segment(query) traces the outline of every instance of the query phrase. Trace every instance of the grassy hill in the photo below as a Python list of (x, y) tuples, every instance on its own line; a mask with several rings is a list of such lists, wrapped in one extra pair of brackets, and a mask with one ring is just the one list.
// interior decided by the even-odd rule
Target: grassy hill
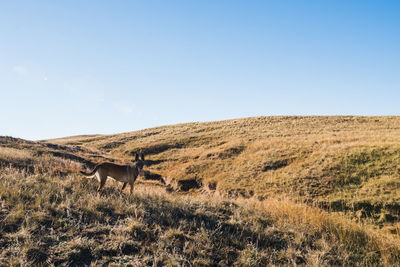
[[(0, 257), (1, 264), (28, 264), (46, 262), (56, 264), (98, 264), (111, 263), (141, 265), (184, 265), (190, 262), (199, 265), (227, 265), (262, 266), (266, 264), (341, 265), (391, 265), (400, 263), (399, 187), (400, 183), (400, 117), (365, 117), (336, 116), (332, 117), (259, 117), (216, 122), (179, 124), (114, 135), (79, 136), (34, 142), (8, 137), (0, 137), (0, 244), (3, 248)], [(82, 178), (77, 172), (85, 168), (92, 168), (96, 162), (109, 161), (120, 163), (130, 162), (139, 151), (147, 155), (146, 177), (141, 179), (133, 197), (119, 193), (120, 183), (108, 181), (102, 195), (96, 195), (97, 182)]]
[(149, 169), (162, 175), (168, 183), (179, 189), (185, 190), (201, 187), (206, 190), (215, 190), (224, 195), (232, 197), (238, 196), (264, 198), (282, 196), (307, 202), (318, 203), (322, 206), (338, 211), (346, 211), (358, 217), (371, 219), (377, 224), (393, 232), (399, 233), (400, 194), (400, 117), (371, 117), (334, 116), (330, 117), (260, 117), (205, 123), (193, 123), (174, 125), (115, 135), (65, 138), (49, 141), (59, 144), (91, 149), (112, 158), (128, 161), (132, 159), (135, 151), (143, 151), (151, 161)]

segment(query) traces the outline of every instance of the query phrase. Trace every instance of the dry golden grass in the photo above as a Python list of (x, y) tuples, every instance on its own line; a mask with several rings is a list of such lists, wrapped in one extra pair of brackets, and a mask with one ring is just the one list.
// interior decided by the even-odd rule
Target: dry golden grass
[[(338, 116), (324, 117), (296, 117), (260, 117), (205, 123), (191, 123), (160, 127), (116, 135), (59, 139), (53, 141), (60, 144), (73, 145), (104, 151), (109, 156), (127, 161), (132, 159), (132, 152), (144, 151), (152, 162), (150, 170), (159, 173), (176, 188), (188, 187), (202, 184), (204, 189), (215, 189), (220, 193), (232, 197), (238, 196), (263, 198), (281, 196), (304, 202), (319, 203), (323, 207), (338, 211), (344, 211), (358, 217), (369, 220), (374, 224), (395, 233), (400, 211), (399, 199), (400, 163), (400, 116), (377, 117)], [(178, 182), (188, 179), (189, 183)]]
[(390, 265), (394, 263), (399, 263), (400, 259), (399, 248), (400, 250), (400, 239), (383, 231), (378, 231), (370, 226), (347, 218), (336, 213), (329, 213), (316, 207), (311, 207), (302, 203), (294, 203), (289, 200), (283, 200), (272, 199), (265, 201), (256, 201), (246, 200), (244, 201), (249, 209), (263, 210), (281, 225), (290, 224), (296, 224), (301, 230), (310, 234), (327, 233), (334, 236), (347, 250), (354, 251), (366, 249), (369, 253), (365, 256), (374, 258), (378, 253), (382, 260), (381, 264)]
[(116, 186), (109, 185), (101, 195), (96, 193), (96, 182), (88, 179), (80, 179), (73, 174), (61, 177), (48, 174), (29, 174), (13, 168), (3, 168), (0, 177), (0, 197), (1, 201), (0, 222), (0, 265), (30, 265), (34, 264), (67, 265), (100, 265), (107, 264), (145, 266), (149, 265), (164, 266), (179, 266), (191, 264), (198, 266), (233, 266), (300, 265), (310, 266), (333, 265), (394, 265), (399, 263), (400, 247), (398, 241), (364, 225), (339, 216), (330, 214), (318, 208), (283, 200), (272, 199), (261, 201), (254, 199), (242, 199), (230, 200), (219, 196), (167, 193), (164, 188), (145, 185), (138, 185), (133, 197), (120, 193)]
[[(10, 255), (24, 259), (22, 263), (34, 262), (44, 258), (53, 263), (80, 262), (87, 257), (93, 265), (108, 262), (139, 265), (183, 265), (189, 262), (196, 265), (224, 265), (263, 266), (267, 264), (286, 265), (398, 265), (400, 248), (400, 191), (400, 117), (367, 117), (335, 116), (330, 117), (260, 117), (217, 122), (180, 124), (115, 135), (78, 136), (45, 141), (59, 145), (0, 138), (1, 190), (5, 190), (2, 196), (6, 219), (2, 227), (2, 242), (8, 246), (2, 258), (11, 263)], [(81, 168), (88, 168), (101, 161), (130, 162), (139, 150), (147, 155), (147, 170), (161, 175), (168, 184), (177, 190), (167, 193), (158, 183), (141, 185), (132, 200), (117, 193), (117, 185), (108, 182), (103, 197), (94, 194), (96, 183), (72, 178), (74, 173)], [(53, 243), (38, 239), (36, 230), (28, 227), (27, 221), (46, 226), (48, 220), (59, 228), (53, 237), (63, 236), (68, 238)], [(34, 250), (31, 245), (35, 242), (43, 242), (52, 248)], [(48, 206), (49, 196), (60, 200), (57, 207)], [(19, 247), (9, 245), (16, 240), (21, 240)], [(24, 196), (21, 203), (17, 194)], [(27, 201), (36, 205), (23, 205)], [(28, 188), (19, 183), (28, 183)], [(9, 165), (20, 169), (15, 171)]]

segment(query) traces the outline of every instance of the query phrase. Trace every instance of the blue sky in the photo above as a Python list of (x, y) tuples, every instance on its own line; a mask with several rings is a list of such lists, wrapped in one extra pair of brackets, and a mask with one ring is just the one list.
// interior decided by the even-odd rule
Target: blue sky
[(0, 1), (0, 135), (10, 135), (33, 140), (82, 134), (111, 134), (182, 122), (209, 121), (263, 115), (332, 115), (343, 114), (366, 115), (400, 115), (400, 1), (394, 1), (217, 1), (11, 1)]

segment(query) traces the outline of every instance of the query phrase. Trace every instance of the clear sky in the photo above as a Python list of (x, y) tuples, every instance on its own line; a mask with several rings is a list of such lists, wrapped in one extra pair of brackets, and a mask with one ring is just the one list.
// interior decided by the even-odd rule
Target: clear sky
[(147, 1), (31, 1), (5, 0), (0, 2), (0, 135), (10, 135), (33, 140), (83, 134), (102, 134), (117, 133), (182, 122), (209, 121), (263, 115), (332, 115), (343, 114), (366, 115), (400, 115), (400, 1), (335, 0), (327, 1), (255, 1), (249, 0)]

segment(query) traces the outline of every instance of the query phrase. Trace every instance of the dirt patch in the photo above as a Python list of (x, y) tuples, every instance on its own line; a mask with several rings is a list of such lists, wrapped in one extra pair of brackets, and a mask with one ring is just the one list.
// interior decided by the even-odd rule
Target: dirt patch
[(187, 180), (180, 180), (177, 182), (178, 188), (178, 190), (184, 191), (188, 191), (192, 189), (197, 189), (201, 188), (202, 184), (202, 181), (199, 179), (189, 179)]
[(272, 170), (276, 170), (287, 166), (294, 160), (292, 159), (283, 159), (279, 160), (271, 160), (263, 164), (262, 171), (265, 172)]
[(152, 180), (159, 181), (164, 184), (166, 184), (164, 180), (161, 175), (153, 172), (148, 171), (144, 171), (144, 180)]
[(122, 243), (120, 246), (120, 250), (123, 255), (132, 255), (136, 254), (140, 252), (140, 246), (139, 246), (133, 241), (127, 241), (129, 242)]
[(224, 150), (218, 154), (219, 158), (225, 158), (239, 155), (240, 153), (244, 151), (246, 147), (244, 146), (236, 146), (234, 147), (230, 147)]
[(68, 253), (68, 258), (67, 260), (69, 264), (69, 266), (82, 266), (87, 265), (88, 267), (91, 263), (93, 259), (93, 256), (91, 250), (87, 247), (79, 247), (74, 249)]

